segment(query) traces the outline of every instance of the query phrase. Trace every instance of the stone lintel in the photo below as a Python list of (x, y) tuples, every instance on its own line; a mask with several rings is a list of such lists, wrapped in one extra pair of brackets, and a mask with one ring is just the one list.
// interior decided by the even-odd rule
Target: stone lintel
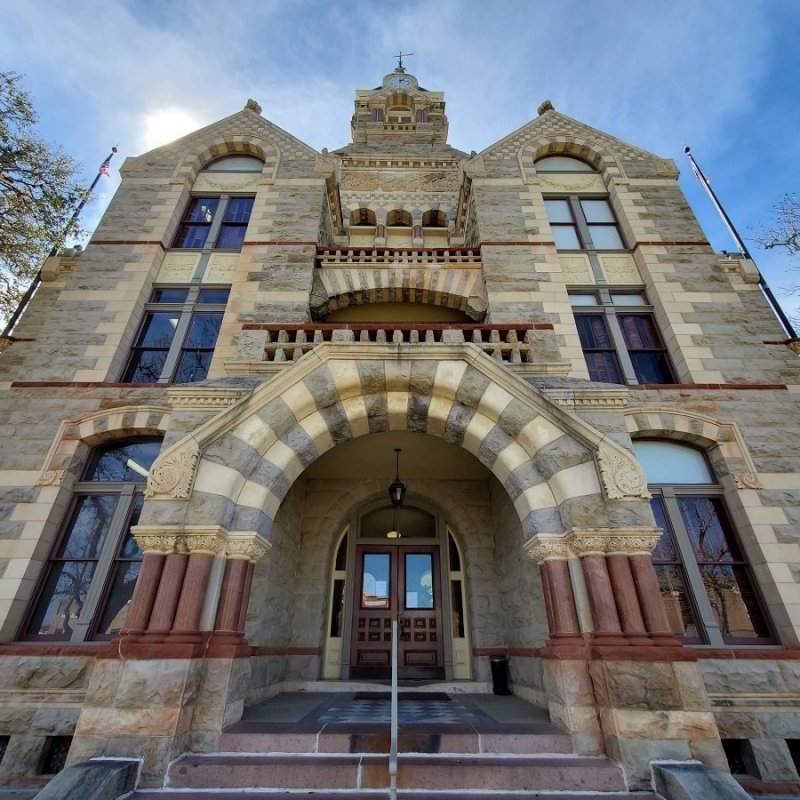
[(219, 387), (194, 387), (190, 384), (186, 386), (172, 387), (166, 392), (172, 408), (189, 409), (205, 408), (218, 409), (232, 405), (248, 393), (248, 389), (235, 389)]

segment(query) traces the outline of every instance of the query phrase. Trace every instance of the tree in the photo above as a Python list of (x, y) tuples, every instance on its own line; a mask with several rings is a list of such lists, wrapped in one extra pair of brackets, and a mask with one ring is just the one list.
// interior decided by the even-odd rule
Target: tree
[(7, 319), (17, 306), (27, 286), (37, 273), (50, 250), (63, 243), (70, 216), (86, 189), (76, 179), (78, 167), (75, 161), (58, 147), (43, 140), (36, 133), (37, 116), (29, 95), (21, 85), (19, 75), (12, 72), (0, 72), (0, 318)]
[(774, 206), (775, 218), (775, 224), (770, 228), (761, 231), (757, 239), (759, 246), (765, 249), (785, 249), (789, 254), (794, 255), (800, 253), (800, 200), (796, 194), (788, 194)]

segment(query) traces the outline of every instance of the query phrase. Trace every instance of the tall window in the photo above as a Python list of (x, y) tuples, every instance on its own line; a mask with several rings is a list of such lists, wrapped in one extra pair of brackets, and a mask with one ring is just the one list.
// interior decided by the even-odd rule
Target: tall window
[(151, 439), (112, 445), (95, 451), (89, 461), (81, 481), (76, 484), (71, 506), (47, 563), (33, 604), (20, 638), (34, 640), (80, 641), (110, 639), (122, 629), (141, 564), (142, 554), (129, 529), (137, 523), (141, 511), (146, 476), (160, 449), (161, 441)]
[(667, 614), (675, 634), (688, 642), (722, 645), (772, 643), (774, 639), (756, 587), (755, 580), (725, 507), (722, 492), (702, 452), (686, 445), (661, 441), (635, 441), (634, 449), (647, 475), (652, 498), (651, 503), (656, 522), (664, 531), (652, 556)]
[(194, 197), (190, 200), (173, 243), (173, 247), (200, 249), (207, 247), (236, 250), (241, 249), (254, 201), (252, 196), (235, 196), (222, 195), (214, 196)]
[(146, 309), (144, 318), (122, 374), (121, 382), (161, 382), (186, 383), (204, 379), (207, 375), (229, 294), (229, 288), (194, 287), (167, 287), (154, 289)]
[[(591, 195), (570, 194), (545, 198), (545, 205), (557, 250), (618, 250), (626, 248), (616, 219), (608, 199)], [(536, 171), (542, 173), (592, 173), (596, 171), (588, 164), (570, 156), (550, 156), (537, 160)]]
[(613, 383), (668, 384), (676, 382), (666, 349), (655, 322), (651, 307), (642, 292), (625, 292), (602, 289), (593, 291), (571, 293), (570, 298), (581, 343), (591, 380)]

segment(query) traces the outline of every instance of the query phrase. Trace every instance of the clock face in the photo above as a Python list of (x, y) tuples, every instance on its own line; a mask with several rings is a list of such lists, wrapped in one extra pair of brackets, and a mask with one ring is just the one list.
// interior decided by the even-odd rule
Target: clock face
[(394, 76), (389, 79), (388, 84), (390, 87), (398, 89), (407, 88), (411, 87), (411, 82), (408, 77), (400, 76)]

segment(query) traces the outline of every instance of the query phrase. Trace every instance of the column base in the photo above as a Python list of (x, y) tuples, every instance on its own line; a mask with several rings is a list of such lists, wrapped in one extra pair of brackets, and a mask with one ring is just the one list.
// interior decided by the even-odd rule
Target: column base
[(248, 657), (251, 653), (251, 647), (243, 635), (238, 632), (232, 632), (216, 631), (211, 635), (206, 652), (207, 657), (212, 658), (235, 658)]

